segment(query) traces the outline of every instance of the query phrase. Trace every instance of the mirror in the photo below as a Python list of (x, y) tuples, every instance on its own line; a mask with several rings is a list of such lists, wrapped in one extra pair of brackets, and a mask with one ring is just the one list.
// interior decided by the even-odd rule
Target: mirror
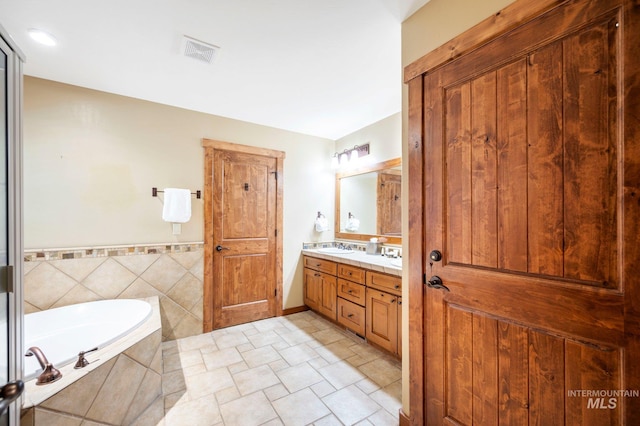
[(373, 237), (386, 237), (388, 243), (401, 245), (401, 159), (397, 158), (354, 171), (336, 174), (336, 207), (335, 220), (336, 238), (367, 241)]

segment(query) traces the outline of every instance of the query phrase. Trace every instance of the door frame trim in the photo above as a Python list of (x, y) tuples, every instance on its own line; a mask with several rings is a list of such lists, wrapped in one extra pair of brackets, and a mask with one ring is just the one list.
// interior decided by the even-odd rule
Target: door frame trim
[(424, 381), (425, 377), (424, 356), (425, 343), (424, 326), (425, 310), (423, 282), (427, 264), (426, 255), (432, 248), (424, 247), (425, 235), (424, 211), (425, 207), (424, 157), (426, 140), (424, 127), (425, 101), (423, 94), (424, 75), (478, 48), (535, 19), (545, 13), (566, 3), (571, 0), (543, 0), (532, 2), (525, 0), (516, 1), (408, 65), (404, 69), (404, 81), (408, 88), (408, 130), (407, 135), (408, 151), (407, 155), (409, 189), (408, 210), (409, 232), (407, 241), (408, 255), (408, 265), (407, 275), (409, 298), (409, 386), (409, 413), (410, 425), (424, 425), (425, 413), (425, 394)]
[(213, 190), (213, 171), (212, 162), (215, 151), (229, 151), (269, 157), (276, 159), (276, 227), (277, 231), (276, 240), (276, 271), (275, 275), (277, 292), (276, 299), (276, 316), (283, 316), (283, 190), (283, 164), (286, 152), (270, 149), (203, 138), (202, 145), (205, 152), (203, 201), (204, 207), (204, 260), (203, 283), (203, 334), (213, 330), (213, 257), (214, 248), (212, 210)]

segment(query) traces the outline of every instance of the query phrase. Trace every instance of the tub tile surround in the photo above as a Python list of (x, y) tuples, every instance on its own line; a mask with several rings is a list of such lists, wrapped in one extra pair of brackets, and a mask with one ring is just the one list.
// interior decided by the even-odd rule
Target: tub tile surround
[(46, 386), (35, 386), (35, 379), (26, 383), (23, 411), (20, 423), (27, 426), (52, 425), (115, 425), (156, 424), (161, 421), (164, 415), (164, 406), (162, 392), (162, 342), (160, 312), (158, 297), (145, 299), (152, 304), (153, 310), (150, 318), (129, 334), (108, 346), (86, 357), (91, 363), (83, 369), (75, 370), (72, 363), (59, 369), (64, 376), (59, 380)]
[(164, 365), (163, 387), (165, 416), (159, 426), (278, 425), (340, 425), (344, 424), (381, 425), (397, 425), (401, 398), (401, 372), (400, 361), (369, 345), (310, 310), (296, 314), (263, 320), (163, 343)]
[(202, 330), (203, 272), (203, 244), (198, 243), (71, 249), (30, 250), (25, 252), (25, 276), (24, 280), (25, 314), (73, 304), (105, 299), (158, 297), (160, 301), (163, 339), (168, 340), (200, 334)]

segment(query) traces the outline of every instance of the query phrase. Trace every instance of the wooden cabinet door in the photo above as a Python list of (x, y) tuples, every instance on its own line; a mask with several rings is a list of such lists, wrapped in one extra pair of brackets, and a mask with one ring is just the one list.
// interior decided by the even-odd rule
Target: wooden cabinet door
[(402, 192), (401, 187), (401, 171), (392, 171), (384, 173), (380, 172), (378, 175), (377, 190), (378, 188), (377, 199), (377, 220), (378, 226), (377, 233), (380, 235), (401, 235), (402, 231), (401, 210), (402, 201), (401, 196)]
[(337, 278), (334, 276), (330, 276), (325, 274), (321, 274), (321, 278), (322, 282), (321, 287), (321, 295), (320, 304), (318, 308), (318, 312), (335, 321), (337, 318)]
[(398, 309), (397, 305), (398, 297), (375, 289), (367, 289), (366, 294), (367, 301), (366, 306), (366, 331), (365, 336), (367, 340), (393, 353), (397, 353), (398, 335)]
[(310, 308), (314, 310), (319, 310), (322, 294), (322, 273), (306, 268), (304, 270), (304, 303)]
[(397, 352), (400, 357), (402, 356), (402, 311), (403, 307), (402, 303), (402, 299), (400, 296), (397, 300), (397, 337), (398, 335), (397, 344)]
[[(640, 17), (636, 1), (570, 1), (490, 42), (410, 82), (410, 135), (424, 135), (423, 174), (419, 179), (424, 182), (424, 249), (442, 251), (442, 261), (424, 261), (425, 277), (439, 276), (444, 286), (424, 287), (424, 356), (413, 356), (412, 366), (421, 361), (424, 373), (424, 424), (489, 425), (640, 424), (640, 398), (615, 391), (640, 389), (640, 291), (638, 224), (640, 216), (640, 142), (637, 119), (640, 115), (638, 49)], [(422, 415), (420, 408), (412, 404), (411, 414)]]

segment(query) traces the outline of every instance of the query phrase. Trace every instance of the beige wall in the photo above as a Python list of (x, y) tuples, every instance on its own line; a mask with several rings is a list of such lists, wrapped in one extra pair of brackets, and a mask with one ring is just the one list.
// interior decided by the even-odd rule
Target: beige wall
[[(432, 0), (402, 23), (402, 64), (403, 68), (488, 17), (510, 4), (513, 0)], [(405, 413), (409, 414), (409, 385), (410, 377), (408, 367), (409, 343), (407, 337), (403, 341), (403, 409)], [(407, 141), (407, 86), (403, 85), (402, 141)], [(408, 337), (408, 309), (403, 309), (403, 335)], [(407, 209), (403, 208), (404, 235), (408, 235), (407, 225), (408, 221)], [(408, 301), (408, 285), (403, 285), (403, 298)], [(407, 158), (407, 146), (403, 143), (403, 159)], [(406, 183), (408, 177), (405, 167), (403, 179)], [(407, 194), (403, 193), (403, 200), (408, 200)]]
[(203, 153), (201, 137), (285, 151), (284, 167), (284, 308), (303, 305), (300, 254), (303, 241), (333, 240), (333, 232), (317, 235), (312, 227), (318, 210), (333, 211), (334, 197), (334, 172), (330, 168), (330, 158), (334, 151), (333, 141), (225, 118), (30, 77), (26, 77), (24, 84), (24, 179), (25, 249), (61, 248), (182, 242), (198, 242), (203, 240), (202, 200), (193, 199), (191, 221), (182, 225), (182, 235), (172, 236), (171, 225), (161, 220), (162, 200), (151, 196), (151, 188), (177, 187), (203, 190)]
[(336, 152), (341, 152), (345, 149), (350, 149), (357, 145), (370, 144), (370, 155), (364, 158), (368, 163), (375, 163), (384, 161), (402, 156), (402, 113), (397, 113), (341, 138), (336, 141)]

